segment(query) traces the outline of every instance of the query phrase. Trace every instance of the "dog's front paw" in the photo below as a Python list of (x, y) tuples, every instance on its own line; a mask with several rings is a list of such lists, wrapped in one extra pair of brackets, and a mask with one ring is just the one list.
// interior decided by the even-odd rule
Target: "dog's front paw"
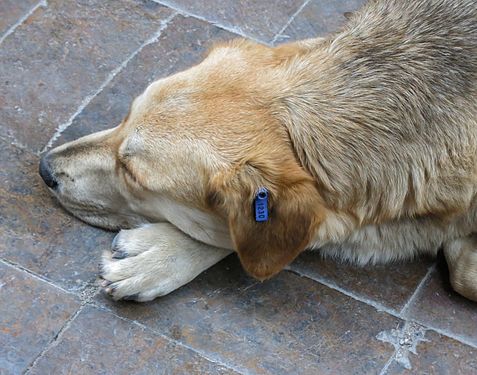
[(120, 231), (114, 240), (111, 251), (104, 252), (102, 260), (102, 286), (105, 292), (117, 300), (149, 301), (157, 297), (166, 295), (176, 289), (190, 281), (203, 271), (227, 255), (231, 251), (215, 248), (198, 242), (187, 236), (168, 223), (146, 225), (136, 229)]
[(158, 225), (147, 225), (136, 229), (120, 231), (113, 241), (112, 249), (103, 253), (102, 266), (103, 290), (116, 300), (120, 299), (142, 301), (147, 301), (169, 293), (182, 285), (184, 277), (180, 277), (188, 270), (181, 270), (179, 256), (176, 249), (172, 248), (170, 238), (177, 234), (174, 230), (168, 230), (168, 224), (164, 224), (158, 232)]

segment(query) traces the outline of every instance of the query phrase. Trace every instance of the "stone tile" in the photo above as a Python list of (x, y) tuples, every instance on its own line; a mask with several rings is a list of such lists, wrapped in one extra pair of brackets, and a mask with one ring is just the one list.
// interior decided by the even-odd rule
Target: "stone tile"
[(61, 341), (44, 355), (32, 369), (31, 374), (128, 374), (235, 374), (237, 373), (207, 360), (191, 350), (183, 347), (150, 332), (130, 322), (117, 318), (113, 314), (88, 306), (78, 315), (61, 337)]
[(341, 26), (345, 24), (346, 20), (344, 13), (354, 11), (364, 4), (366, 0), (311, 0), (304, 8), (294, 19), (277, 40), (278, 42), (282, 41), (295, 40), (322, 36), (337, 31)]
[(158, 41), (144, 48), (111, 83), (108, 87), (89, 104), (57, 141), (55, 145), (70, 141), (86, 134), (116, 126), (127, 115), (132, 100), (138, 95), (144, 91), (148, 84), (159, 78), (167, 76), (192, 66), (202, 60), (207, 50), (216, 42), (234, 38), (235, 35), (196, 19), (176, 16), (162, 33)]
[(387, 375), (408, 374), (438, 374), (445, 375), (449, 374), (456, 375), (462, 375), (477, 374), (477, 350), (445, 336), (443, 336), (433, 331), (427, 331), (425, 337), (429, 341), (421, 341), (416, 347), (417, 355), (410, 353), (409, 357), (411, 368), (407, 369), (397, 362), (393, 362), (386, 373)]
[(40, 1), (38, 0), (25, 0), (21, 1), (15, 0), (2, 0), (0, 3), (0, 37), (2, 37), (7, 30), (20, 20), (24, 16)]
[(48, 8), (39, 8), (5, 40), (0, 49), (0, 102), (3, 108), (0, 114), (0, 133), (35, 151), (42, 149), (59, 125), (65, 123), (77, 109), (84, 98), (94, 93), (107, 78), (109, 74), (123, 62), (159, 29), (161, 21), (171, 15), (172, 11), (151, 1), (107, 0), (88, 0), (74, 1), (48, 0)]
[(79, 307), (79, 302), (70, 295), (38, 279), (4, 264), (0, 262), (0, 374), (19, 374), (23, 372), (57, 334), (66, 322)]
[(113, 302), (103, 295), (97, 296), (97, 302), (107, 306), (119, 315), (130, 318), (202, 352), (223, 363), (229, 363), (241, 371), (260, 374), (313, 374), (344, 373), (365, 374), (379, 372), (393, 352), (393, 347), (376, 339), (377, 333), (397, 327), (399, 320), (309, 279), (300, 277), (290, 272), (283, 272), (271, 280), (261, 283), (255, 281), (245, 275), (236, 257), (232, 255), (201, 275), (192, 282), (169, 295), (147, 304), (139, 304), (123, 302)]
[(461, 296), (452, 290), (449, 281), (448, 269), (444, 259), (440, 256), (437, 269), (431, 275), (417, 296), (407, 312), (407, 316), (429, 327), (450, 332), (454, 335), (460, 336), (477, 346), (477, 303), (469, 300)]
[(78, 289), (96, 277), (101, 251), (110, 247), (112, 234), (86, 225), (68, 215), (51, 197), (38, 174), (38, 157), (10, 145), (4, 141), (0, 140), (0, 202), (0, 257), (19, 264), (69, 289)]
[(410, 298), (418, 285), (427, 272), (432, 263), (431, 259), (424, 258), (413, 262), (407, 262), (384, 265), (372, 265), (361, 267), (330, 259), (323, 259), (318, 252), (305, 252), (290, 267), (290, 269), (314, 279), (333, 284), (363, 298), (368, 299), (399, 312)]
[(203, 18), (212, 23), (220, 24), (239, 33), (264, 42), (270, 42), (274, 37), (286, 24), (291, 17), (298, 11), (304, 0), (270, 0), (266, 1), (258, 0), (210, 0), (206, 1), (186, 0), (160, 0), (160, 2), (175, 8)]

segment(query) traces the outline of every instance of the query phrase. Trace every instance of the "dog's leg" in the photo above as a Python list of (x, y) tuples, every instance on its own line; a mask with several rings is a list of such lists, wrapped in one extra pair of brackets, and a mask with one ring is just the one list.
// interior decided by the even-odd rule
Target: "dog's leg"
[(449, 267), (450, 279), (451, 284), (454, 290), (465, 297), (472, 300), (477, 301), (477, 235), (476, 234), (449, 241), (444, 244), (444, 254)]
[(141, 301), (148, 301), (167, 294), (187, 283), (232, 252), (232, 250), (217, 248), (194, 240), (169, 223), (159, 223), (155, 224), (149, 224), (136, 229), (128, 230), (123, 230), (118, 234), (113, 242), (112, 251), (108, 251), (103, 254), (102, 265), (103, 289), (115, 299), (127, 299)]

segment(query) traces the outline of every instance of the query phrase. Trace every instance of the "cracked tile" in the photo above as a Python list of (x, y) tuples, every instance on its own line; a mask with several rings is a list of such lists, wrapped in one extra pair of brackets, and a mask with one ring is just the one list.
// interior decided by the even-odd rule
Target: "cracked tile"
[(51, 196), (38, 175), (38, 157), (17, 148), (0, 139), (0, 191), (0, 257), (18, 264), (70, 290), (77, 290), (94, 280), (99, 270), (98, 265), (102, 249), (109, 249), (113, 234), (92, 227), (82, 223), (65, 212)]
[(393, 345), (395, 349), (395, 353), (393, 355), (393, 361), (396, 362), (403, 367), (410, 370), (412, 368), (409, 357), (411, 353), (417, 356), (417, 346), (422, 342), (429, 342), (425, 337), (426, 332), (425, 328), (415, 323), (407, 322), (400, 328), (394, 329), (387, 331), (383, 331), (378, 334), (376, 338), (381, 341), (389, 343)]
[(445, 336), (443, 336), (433, 331), (427, 331), (425, 334), (425, 340), (419, 342), (416, 347), (416, 353), (409, 354), (409, 366), (407, 368), (397, 361), (392, 362), (386, 373), (387, 375), (408, 374), (440, 374), (445, 375), (449, 374), (456, 375), (468, 375), (477, 373), (477, 350)]
[(470, 342), (477, 346), (477, 303), (464, 298), (454, 292), (450, 286), (447, 265), (444, 258), (440, 256), (437, 269), (431, 275), (418, 294), (409, 308), (406, 315), (410, 318), (432, 328), (450, 332), (454, 335), (461, 336)]
[[(315, 374), (342, 373), (367, 374), (379, 371), (393, 352), (393, 346), (375, 339), (378, 333), (398, 326), (399, 320), (306, 278), (300, 277), (290, 272), (283, 272), (271, 280), (259, 283), (245, 275), (235, 256), (232, 255), (185, 286), (169, 295), (147, 304), (140, 304), (112, 301), (102, 295), (97, 297), (97, 302), (107, 306), (117, 314), (139, 322), (225, 363), (232, 363), (234, 367), (246, 372), (261, 374)], [(342, 359), (346, 352), (346, 362)]]
[(0, 262), (0, 374), (18, 374), (23, 372), (60, 330), (65, 323), (80, 306), (79, 302), (72, 296), (29, 275), (25, 272), (17, 270)]
[(26, 146), (31, 150), (38, 151), (42, 149), (60, 124), (67, 122), (77, 109), (86, 96), (94, 93), (111, 72), (130, 56), (146, 40), (153, 35), (160, 26), (160, 22), (169, 16), (174, 12), (151, 1), (136, 2), (124, 0), (113, 1), (85, 0), (70, 2), (58, 0), (48, 0), (48, 8), (39, 8), (2, 43), (0, 50), (0, 102), (3, 106), (0, 116), (0, 134)]
[(74, 320), (59, 340), (57, 344), (44, 354), (32, 369), (31, 374), (105, 374), (127, 375), (132, 374), (238, 374), (233, 371), (220, 365), (213, 363), (191, 350), (171, 342), (136, 325), (118, 318), (110, 313), (87, 305)]

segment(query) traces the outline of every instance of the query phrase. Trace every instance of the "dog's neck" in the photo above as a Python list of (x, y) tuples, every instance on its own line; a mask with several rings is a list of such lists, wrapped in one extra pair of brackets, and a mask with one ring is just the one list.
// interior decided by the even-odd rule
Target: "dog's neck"
[[(354, 155), (353, 138), (357, 135), (356, 110), (354, 106), (358, 98), (353, 92), (342, 69), (343, 62), (329, 50), (330, 41), (319, 44), (316, 49), (291, 60), (286, 68), (286, 87), (275, 100), (279, 110), (275, 111), (286, 128), (298, 159), (303, 167), (314, 177), (325, 200), (335, 206), (347, 206), (344, 202), (354, 198), (353, 184), (362, 179), (356, 179), (356, 167), (363, 167), (355, 164), (356, 158), (362, 155)], [(362, 117), (367, 115), (363, 112)]]

